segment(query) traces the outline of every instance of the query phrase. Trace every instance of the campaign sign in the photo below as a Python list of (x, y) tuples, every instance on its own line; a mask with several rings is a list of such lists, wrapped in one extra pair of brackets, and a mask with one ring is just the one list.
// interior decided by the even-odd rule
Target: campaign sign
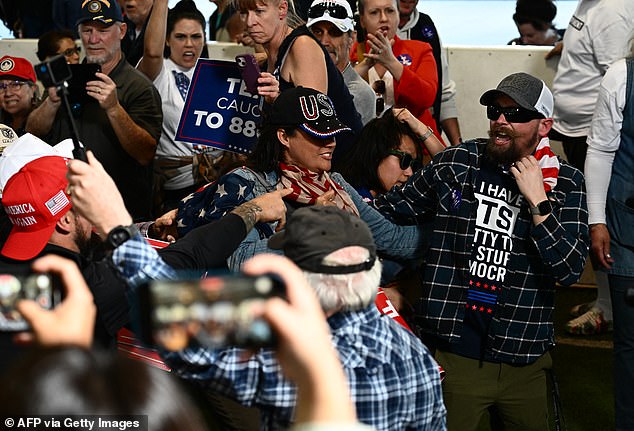
[(253, 96), (246, 91), (246, 87), (240, 76), (239, 70), (235, 62), (204, 59), (199, 59), (194, 71), (175, 139), (197, 145), (204, 145), (239, 153), (247, 153), (251, 151), (257, 139), (257, 127), (260, 122), (263, 99), (259, 96)]

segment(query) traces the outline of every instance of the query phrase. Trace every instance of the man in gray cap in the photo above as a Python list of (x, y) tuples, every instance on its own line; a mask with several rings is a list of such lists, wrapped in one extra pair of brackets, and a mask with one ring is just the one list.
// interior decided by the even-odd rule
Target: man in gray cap
[(308, 20), (306, 25), (328, 52), (338, 69), (342, 73), (345, 83), (354, 99), (354, 104), (362, 119), (364, 125), (376, 116), (376, 95), (370, 86), (355, 70), (350, 63), (349, 58), (350, 49), (356, 37), (352, 12), (350, 5), (346, 0), (313, 0), (308, 13)]
[(393, 190), (375, 201), (379, 210), (402, 224), (420, 223), (432, 217), (429, 246), (422, 275), (425, 293), (420, 300), (419, 323), (426, 345), (436, 347), (436, 360), (448, 372), (443, 384), (444, 401), (448, 411), (448, 430), (475, 430), (487, 407), (495, 406), (507, 429), (540, 430), (548, 429), (546, 373), (551, 366), (549, 351), (554, 346), (553, 313), (556, 282), (567, 286), (577, 281), (583, 271), (589, 243), (584, 178), (580, 171), (557, 158), (550, 149), (547, 136), (552, 124), (553, 96), (541, 80), (525, 73), (515, 73), (503, 79), (496, 88), (483, 93), (479, 103), (486, 106), (490, 123), (489, 138), (469, 141), (438, 154), (432, 163), (412, 176), (402, 188)]

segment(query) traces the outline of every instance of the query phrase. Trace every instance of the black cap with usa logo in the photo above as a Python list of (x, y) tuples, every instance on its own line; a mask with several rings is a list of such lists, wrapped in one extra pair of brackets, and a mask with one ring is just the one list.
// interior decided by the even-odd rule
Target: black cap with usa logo
[(268, 117), (268, 123), (273, 125), (288, 126), (296, 125), (310, 135), (320, 138), (332, 137), (342, 132), (352, 130), (338, 120), (332, 101), (327, 96), (316, 90), (299, 86), (285, 90), (279, 95), (273, 104)]

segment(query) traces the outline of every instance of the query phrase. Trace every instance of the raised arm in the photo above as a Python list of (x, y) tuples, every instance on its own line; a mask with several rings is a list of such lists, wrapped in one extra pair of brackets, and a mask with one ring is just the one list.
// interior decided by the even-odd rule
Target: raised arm
[(143, 56), (136, 68), (147, 76), (153, 82), (160, 72), (163, 65), (163, 57), (166, 35), (168, 8), (168, 0), (154, 0), (151, 12), (145, 32), (144, 43), (144, 51)]
[(312, 88), (325, 94), (328, 92), (328, 79), (325, 58), (322, 50), (316, 41), (307, 36), (300, 36), (295, 41), (290, 49), (287, 57), (282, 66), (281, 73), (282, 77), (289, 82), (292, 82), (294, 86), (300, 86)]

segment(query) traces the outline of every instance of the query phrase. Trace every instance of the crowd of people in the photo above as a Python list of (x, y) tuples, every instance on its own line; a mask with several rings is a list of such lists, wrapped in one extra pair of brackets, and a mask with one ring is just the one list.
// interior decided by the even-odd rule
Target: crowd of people
[[(634, 346), (629, 325), (634, 321), (634, 309), (624, 303), (625, 292), (633, 286), (628, 222), (634, 203), (632, 170), (634, 135), (634, 11), (625, 0), (581, 0), (565, 32), (554, 28), (556, 8), (551, 0), (518, 0), (513, 18), (520, 34), (510, 45), (550, 45), (561, 57), (552, 90), (540, 78), (521, 71), (508, 75), (474, 102), (486, 107), (488, 137), (462, 141), (456, 106), (456, 83), (451, 80), (441, 40), (432, 18), (421, 11), (417, 0), (319, 0), (296, 5), (286, 0), (220, 0), (209, 25), (192, 0), (180, 0), (170, 10), (167, 0), (87, 0), (78, 5), (56, 6), (73, 24), (66, 29), (48, 28), (39, 35), (37, 58), (95, 65), (81, 98), (65, 104), (65, 86), (56, 83), (40, 94), (35, 69), (26, 59), (9, 55), (0, 58), (0, 189), (3, 213), (0, 222), (0, 271), (56, 273), (66, 292), (54, 309), (44, 309), (28, 298), (16, 299), (0, 279), (0, 326), (21, 316), (30, 324), (30, 332), (0, 332), (0, 361), (9, 372), (1, 384), (0, 415), (77, 414), (147, 415), (151, 429), (472, 430), (490, 413), (492, 429), (549, 430), (548, 382), (555, 343), (553, 320), (556, 286), (577, 283), (590, 255), (598, 284), (598, 300), (576, 306), (565, 329), (572, 334), (614, 333), (616, 429), (634, 429)], [(208, 35), (253, 47), (260, 67), (257, 91), (262, 113), (254, 146), (247, 156), (178, 140), (178, 129), (198, 60), (205, 57)], [(284, 285), (283, 297), (240, 303), (240, 316), (249, 315), (249, 330), (276, 334), (265, 346), (217, 345), (213, 330), (236, 311), (181, 313), (153, 339), (145, 325), (159, 320), (158, 304), (147, 314), (147, 291), (154, 281), (183, 279), (185, 273), (198, 280), (213, 271), (272, 276)], [(124, 329), (135, 332), (166, 372), (116, 356), (117, 336)], [(562, 141), (566, 159), (555, 155), (550, 140)], [(76, 385), (81, 380), (93, 382), (90, 392)], [(200, 289), (210, 296), (214, 288), (201, 282)], [(69, 397), (50, 402), (60, 390)]]

